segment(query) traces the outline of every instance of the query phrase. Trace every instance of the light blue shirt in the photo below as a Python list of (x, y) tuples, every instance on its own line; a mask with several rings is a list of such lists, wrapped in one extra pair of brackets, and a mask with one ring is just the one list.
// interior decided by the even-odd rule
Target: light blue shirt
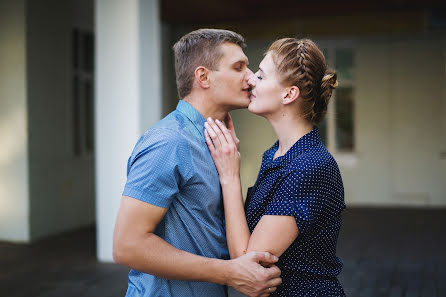
[[(228, 259), (229, 255), (226, 242), (222, 196), (219, 181), (218, 174), (206, 144), (204, 136), (204, 126), (205, 118), (187, 102), (180, 100), (175, 111), (171, 113), (146, 132), (138, 141), (128, 161), (127, 172), (127, 181), (123, 194), (153, 205), (168, 209), (165, 216), (160, 222), (154, 233), (177, 248), (191, 253), (211, 258)], [(177, 297), (184, 296), (225, 296), (225, 287), (214, 283), (167, 280), (134, 270), (129, 272), (127, 296)]]

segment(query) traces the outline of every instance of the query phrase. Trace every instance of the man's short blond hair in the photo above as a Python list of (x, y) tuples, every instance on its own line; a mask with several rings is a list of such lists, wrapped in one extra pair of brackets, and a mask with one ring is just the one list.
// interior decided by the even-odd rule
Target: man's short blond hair
[(245, 47), (244, 38), (239, 34), (228, 30), (216, 29), (201, 29), (191, 32), (183, 36), (173, 47), (175, 59), (175, 67), (177, 88), (179, 97), (183, 98), (190, 94), (193, 84), (194, 76), (194, 72), (197, 67), (203, 66), (211, 70), (217, 70), (219, 62), (223, 55), (219, 48), (221, 44), (226, 42), (236, 44), (242, 48)]

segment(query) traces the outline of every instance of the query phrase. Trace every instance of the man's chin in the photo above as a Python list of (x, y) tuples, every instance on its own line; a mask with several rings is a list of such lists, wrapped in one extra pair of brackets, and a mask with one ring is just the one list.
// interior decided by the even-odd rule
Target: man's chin
[(231, 105), (231, 109), (244, 109), (248, 108), (249, 105), (251, 101), (249, 100), (251, 99), (245, 99), (241, 100), (237, 102), (236, 103)]

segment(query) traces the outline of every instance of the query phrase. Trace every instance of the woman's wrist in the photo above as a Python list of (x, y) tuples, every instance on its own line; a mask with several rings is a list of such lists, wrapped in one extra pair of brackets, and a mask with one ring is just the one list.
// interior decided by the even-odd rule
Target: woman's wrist
[(233, 186), (239, 186), (240, 184), (240, 175), (231, 175), (227, 176), (220, 176), (220, 183), (222, 187)]

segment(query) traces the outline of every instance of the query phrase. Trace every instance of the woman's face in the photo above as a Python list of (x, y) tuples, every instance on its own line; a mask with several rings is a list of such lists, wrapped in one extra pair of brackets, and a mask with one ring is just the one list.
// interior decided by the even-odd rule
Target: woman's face
[(250, 99), (251, 101), (248, 107), (248, 110), (253, 113), (258, 115), (265, 116), (273, 114), (279, 111), (282, 107), (282, 96), (285, 88), (280, 83), (278, 74), (276, 71), (276, 66), (274, 63), (270, 53), (268, 53), (261, 62), (259, 66), (259, 70), (250, 77), (249, 82), (252, 88)]

